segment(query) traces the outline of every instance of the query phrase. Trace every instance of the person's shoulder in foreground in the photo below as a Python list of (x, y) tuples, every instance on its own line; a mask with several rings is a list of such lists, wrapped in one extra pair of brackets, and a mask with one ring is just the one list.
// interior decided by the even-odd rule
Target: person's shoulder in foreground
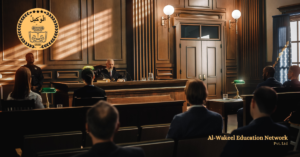
[(282, 125), (273, 122), (270, 116), (271, 113), (275, 110), (277, 101), (277, 95), (273, 88), (267, 87), (261, 87), (254, 92), (254, 95), (250, 105), (250, 113), (254, 120), (246, 126), (236, 130), (231, 133), (231, 137), (234, 137), (234, 140), (229, 140), (223, 150), (221, 157), (225, 157), (256, 156), (262, 157), (267, 156), (282, 156), (286, 154), (288, 150), (289, 140), (288, 142), (289, 129)]
[(95, 145), (87, 152), (73, 156), (74, 157), (109, 157), (144, 157), (145, 155), (142, 149), (137, 147), (125, 147), (127, 148), (117, 146), (113, 143), (109, 142), (110, 143), (97, 144)]

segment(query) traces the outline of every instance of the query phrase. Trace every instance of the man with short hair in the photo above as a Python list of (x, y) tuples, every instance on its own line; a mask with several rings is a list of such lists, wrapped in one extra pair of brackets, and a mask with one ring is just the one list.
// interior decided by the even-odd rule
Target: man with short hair
[(40, 94), (40, 92), (43, 82), (44, 77), (43, 76), (41, 68), (35, 65), (34, 66), (34, 61), (35, 61), (33, 53), (28, 53), (26, 54), (26, 58), (27, 64), (23, 66), (26, 67), (30, 69), (32, 77), (31, 84), (32, 85), (31, 90), (36, 93)]
[[(250, 105), (250, 113), (253, 119), (250, 124), (241, 128), (234, 130), (231, 134), (232, 138), (234, 135), (236, 140), (228, 141), (220, 157), (251, 157), (256, 156), (254, 157), (262, 156), (260, 157), (271, 156), (282, 156), (287, 153), (289, 144), (288, 137), (289, 131), (287, 127), (273, 122), (270, 115), (276, 108), (277, 99), (277, 94), (273, 88), (267, 87), (261, 87), (255, 91), (253, 98)], [(271, 138), (277, 138), (282, 136), (282, 140), (276, 140)], [(240, 139), (242, 136), (250, 139), (246, 140)]]
[[(259, 84), (258, 85), (256, 89), (257, 89), (263, 86), (274, 87), (282, 87), (282, 84), (275, 79), (274, 77), (275, 73), (275, 69), (271, 66), (266, 66), (263, 70), (263, 76), (262, 74), (263, 78), (264, 82), (263, 82)], [(237, 112), (237, 118), (238, 124), (238, 128), (243, 126), (243, 108), (240, 108)]]
[(264, 86), (273, 87), (281, 87), (282, 85), (281, 83), (277, 81), (274, 77), (275, 73), (275, 69), (271, 66), (266, 66), (263, 70), (263, 78), (264, 82), (263, 82), (259, 84), (258, 83), (257, 90), (260, 87)]
[(115, 70), (114, 65), (114, 60), (112, 59), (108, 59), (106, 63), (106, 68), (102, 70), (101, 69), (100, 77), (102, 74), (102, 77), (107, 78), (113, 81), (117, 81), (120, 78), (122, 78), (122, 75), (121, 75)]
[(285, 82), (284, 82), (283, 86), (286, 87), (298, 87), (300, 86), (299, 77), (300, 70), (298, 66), (294, 65), (292, 66), (290, 66), (289, 70), (287, 76), (288, 74), (288, 78), (289, 80)]
[(85, 86), (74, 91), (73, 97), (73, 101), (72, 106), (85, 106), (85, 104), (75, 104), (75, 98), (82, 98), (99, 97), (105, 97), (106, 95), (105, 91), (101, 88), (97, 87), (93, 85), (93, 81), (95, 78), (94, 72), (91, 69), (87, 68), (82, 71), (81, 76), (84, 82), (85, 82)]
[(106, 101), (100, 101), (87, 111), (87, 117), (86, 130), (92, 140), (93, 145), (91, 149), (87, 152), (74, 157), (144, 157), (144, 151), (140, 148), (136, 148), (132, 147), (128, 148), (123, 148), (118, 146), (113, 143), (113, 139), (114, 135), (118, 130), (119, 126), (119, 115), (117, 109)]
[(167, 136), (167, 138), (177, 139), (192, 138), (210, 135), (213, 134), (218, 134), (222, 133), (223, 119), (221, 115), (215, 112), (209, 110), (204, 106), (208, 94), (207, 89), (204, 83), (201, 80), (196, 79), (187, 81), (185, 91), (187, 101), (192, 107), (186, 112), (175, 115), (171, 123)]

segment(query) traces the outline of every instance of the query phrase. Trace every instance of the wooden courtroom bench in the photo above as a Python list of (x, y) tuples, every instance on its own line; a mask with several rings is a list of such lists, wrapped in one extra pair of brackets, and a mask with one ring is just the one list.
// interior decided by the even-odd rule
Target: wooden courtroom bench
[[(190, 139), (178, 140), (178, 142), (176, 152), (176, 157), (219, 157), (221, 154), (227, 142), (226, 140), (208, 140), (208, 137), (203, 137), (201, 138), (196, 138)], [(227, 136), (226, 134), (222, 134), (221, 136)]]
[[(76, 131), (81, 130), (85, 134), (86, 111), (91, 107), (67, 107), (61, 108), (39, 109), (30, 110), (24, 111), (20, 111), (0, 112), (0, 123), (1, 127), (6, 129), (0, 129), (0, 141), (6, 145), (11, 145), (15, 148), (21, 148), (23, 144), (23, 136), (26, 135), (37, 134), (52, 133), (63, 132)], [(120, 127), (133, 126), (137, 126), (166, 123), (170, 123), (175, 115), (182, 112), (182, 108), (184, 101), (171, 101), (167, 102), (144, 103), (126, 104), (120, 104), (114, 106), (119, 110)]]
[[(279, 122), (283, 121), (289, 116), (291, 112), (297, 110), (295, 109), (299, 108), (300, 102), (300, 92), (284, 92), (280, 93), (277, 93), (278, 95), (277, 107), (274, 113), (272, 113), (271, 118), (272, 118), (274, 122)], [(244, 126), (249, 124), (252, 120), (252, 118), (250, 114), (250, 106), (253, 95), (253, 94), (249, 95), (242, 95), (243, 101), (243, 122)]]
[(145, 125), (141, 126), (140, 139), (140, 141), (145, 141), (154, 140), (165, 139), (169, 130), (170, 124), (171, 123), (166, 123), (168, 124), (161, 124), (149, 125)]
[(24, 144), (22, 150), (22, 157), (31, 157), (36, 156), (37, 151), (38, 152), (45, 151), (58, 150), (76, 148), (81, 148), (82, 142), (82, 132), (80, 131), (75, 131), (71, 132), (54, 133), (48, 134), (40, 134), (28, 135), (24, 136)]

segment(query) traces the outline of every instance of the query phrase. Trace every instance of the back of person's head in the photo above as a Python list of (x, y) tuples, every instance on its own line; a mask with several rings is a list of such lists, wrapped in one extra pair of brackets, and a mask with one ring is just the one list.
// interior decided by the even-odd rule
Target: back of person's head
[(100, 101), (97, 103), (91, 108), (87, 111), (87, 122), (89, 131), (93, 134), (93, 136), (99, 139), (106, 140), (110, 139), (113, 135), (116, 129), (119, 117), (117, 109), (106, 101)]
[(92, 69), (87, 68), (83, 70), (81, 75), (82, 79), (88, 84), (91, 84), (92, 81), (94, 76), (94, 71), (93, 73)]
[(15, 82), (13, 90), (11, 94), (11, 98), (12, 97), (16, 99), (23, 99), (28, 96), (31, 88), (31, 72), (28, 68), (24, 67), (20, 67), (16, 72), (15, 77)]
[(263, 113), (268, 114), (270, 115), (274, 110), (276, 108), (277, 102), (278, 97), (276, 91), (273, 89), (269, 87), (264, 86), (259, 88), (254, 92), (254, 94), (253, 99), (256, 103), (260, 112)]
[(293, 77), (294, 77), (298, 78), (299, 76), (300, 70), (298, 66), (294, 65), (292, 66), (290, 66), (289, 71), (291, 71), (293, 73)]
[(187, 81), (186, 85), (185, 90), (186, 97), (189, 103), (193, 105), (197, 105), (204, 104), (206, 100), (208, 94), (207, 89), (205, 85), (201, 80), (197, 79), (195, 79)]
[(275, 73), (275, 69), (271, 66), (266, 66), (264, 69), (264, 73), (265, 73), (267, 77), (274, 77)]

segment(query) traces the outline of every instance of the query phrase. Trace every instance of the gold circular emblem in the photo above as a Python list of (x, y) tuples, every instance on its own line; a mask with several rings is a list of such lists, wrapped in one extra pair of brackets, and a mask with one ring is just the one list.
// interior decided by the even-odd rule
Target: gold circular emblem
[(56, 40), (58, 36), (59, 28), (58, 22), (54, 15), (49, 11), (45, 9), (39, 8), (35, 8), (27, 11), (21, 16), (18, 22), (17, 27), (17, 33), (18, 37), (23, 44), (29, 48), (35, 50), (42, 50), (47, 48), (51, 46)]

